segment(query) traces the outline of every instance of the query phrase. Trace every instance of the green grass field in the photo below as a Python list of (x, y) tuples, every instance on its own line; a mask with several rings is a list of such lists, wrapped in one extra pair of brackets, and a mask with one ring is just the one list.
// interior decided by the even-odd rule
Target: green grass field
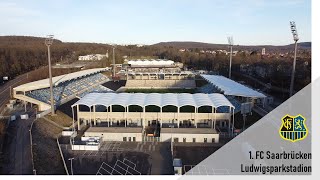
[(195, 89), (128, 89), (124, 92), (131, 93), (190, 93), (192, 94), (196, 92)]

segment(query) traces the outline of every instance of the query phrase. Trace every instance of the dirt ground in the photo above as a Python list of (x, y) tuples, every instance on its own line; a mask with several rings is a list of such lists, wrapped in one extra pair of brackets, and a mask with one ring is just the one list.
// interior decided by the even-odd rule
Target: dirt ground
[(70, 117), (66, 114), (61, 111), (57, 110), (56, 112), (56, 116), (46, 115), (45, 117), (64, 127), (68, 127), (72, 125), (72, 121), (73, 121), (71, 117)]
[(63, 164), (59, 151), (56, 140), (58, 134), (63, 130), (43, 120), (39, 119), (34, 123), (32, 132), (33, 140), (33, 149), (34, 163), (37, 174), (66, 174), (65, 170), (64, 169)]

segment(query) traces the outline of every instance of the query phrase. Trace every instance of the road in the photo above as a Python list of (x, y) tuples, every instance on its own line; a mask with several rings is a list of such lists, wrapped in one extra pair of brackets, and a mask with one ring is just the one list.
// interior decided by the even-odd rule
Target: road
[(0, 109), (9, 101), (10, 97), (10, 87), (12, 88), (17, 86), (25, 80), (27, 79), (28, 75), (28, 73), (21, 75), (17, 77), (14, 79), (10, 80), (6, 83), (5, 84), (0, 86)]
[[(30, 119), (24, 120), (19, 119), (13, 122), (11, 122), (8, 128), (4, 143), (4, 151), (3, 151), (5, 159), (5, 164), (3, 168), (1, 174), (28, 175), (33, 174), (32, 159), (31, 153), (30, 134), (29, 132), (31, 124), (35, 117), (35, 113), (29, 112)], [(24, 108), (21, 106), (19, 112), (14, 113), (15, 115), (19, 115), (23, 113)]]

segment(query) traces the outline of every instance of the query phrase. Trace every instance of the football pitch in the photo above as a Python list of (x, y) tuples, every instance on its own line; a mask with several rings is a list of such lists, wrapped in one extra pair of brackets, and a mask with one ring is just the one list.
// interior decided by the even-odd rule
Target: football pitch
[(192, 94), (196, 92), (196, 90), (194, 89), (126, 89), (126, 91), (124, 92), (131, 93), (190, 93)]

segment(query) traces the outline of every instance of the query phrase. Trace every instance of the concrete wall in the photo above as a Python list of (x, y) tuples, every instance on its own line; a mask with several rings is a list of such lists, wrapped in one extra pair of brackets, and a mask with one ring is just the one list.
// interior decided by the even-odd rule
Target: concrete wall
[(128, 80), (126, 83), (126, 88), (194, 88), (196, 87), (195, 80), (161, 80), (153, 79), (152, 76), (149, 78), (153, 80)]
[[(229, 120), (231, 116), (229, 113), (182, 113), (162, 112), (163, 113), (157, 112), (145, 112), (145, 119), (148, 120), (153, 120), (158, 119), (167, 120), (178, 119), (183, 120), (194, 119), (198, 120), (211, 119), (223, 120), (224, 119)], [(130, 113), (122, 112), (94, 112), (96, 113), (90, 112), (79, 112), (78, 114), (79, 118), (88, 119), (92, 119), (98, 118), (102, 121), (106, 121), (109, 117), (110, 120), (114, 119), (117, 120), (123, 120), (127, 118), (133, 120), (139, 120), (144, 119), (144, 113), (142, 112), (128, 112)]]
[(24, 95), (14, 93), (13, 97), (16, 99), (19, 99), (23, 101), (30, 102), (30, 103), (38, 105), (39, 111), (44, 111), (50, 109), (50, 105), (45, 103), (32, 98)]
[[(163, 142), (167, 141), (171, 141), (171, 136), (173, 139), (178, 138), (178, 142), (183, 142), (183, 138), (186, 138), (186, 142), (193, 142), (193, 138), (197, 139), (196, 140), (196, 143), (202, 143), (204, 142), (204, 138), (207, 138), (207, 143), (218, 143), (219, 141), (219, 134), (188, 134), (166, 133), (161, 133), (160, 141)], [(212, 138), (214, 138), (214, 142), (212, 142)]]
[(122, 132), (116, 133), (109, 133), (89, 132), (85, 132), (85, 136), (88, 137), (98, 137), (96, 136), (102, 137), (102, 140), (105, 141), (123, 141), (123, 137), (126, 137), (128, 142), (129, 137), (131, 137), (131, 141), (133, 141), (133, 137), (137, 138), (136, 139), (136, 141), (141, 142), (142, 140), (142, 132), (140, 133), (120, 133)]
[[(165, 133), (161, 133), (160, 141), (162, 142), (171, 141), (171, 137), (172, 135), (173, 139), (178, 138), (178, 142), (183, 142), (183, 138), (186, 138), (186, 142), (188, 142), (192, 143), (194, 138), (196, 139), (196, 143), (204, 143), (204, 138), (207, 138), (207, 143), (218, 143), (219, 141), (219, 134), (189, 134)], [(140, 133), (111, 133), (89, 132), (85, 132), (85, 136), (88, 137), (98, 137), (96, 136), (102, 137), (103, 142), (104, 141), (123, 141), (123, 137), (126, 137), (126, 141), (129, 141), (129, 137), (131, 137), (131, 141), (133, 141), (133, 137), (135, 137), (137, 142), (141, 142), (142, 140), (142, 132)], [(212, 142), (212, 141), (214, 137), (214, 142)]]
[(100, 143), (99, 145), (72, 145), (72, 150), (85, 150), (98, 151), (100, 147)]

